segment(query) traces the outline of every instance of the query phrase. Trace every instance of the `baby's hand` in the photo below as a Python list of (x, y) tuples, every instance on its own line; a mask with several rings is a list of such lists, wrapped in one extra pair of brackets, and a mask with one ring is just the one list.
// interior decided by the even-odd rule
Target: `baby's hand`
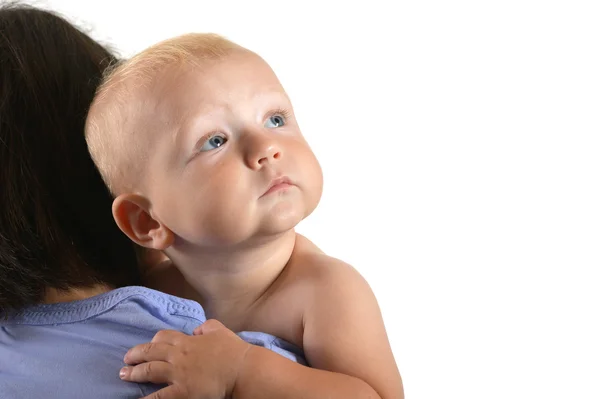
[(164, 330), (157, 333), (150, 343), (138, 345), (128, 351), (124, 359), (126, 364), (133, 365), (122, 369), (120, 375), (123, 380), (142, 383), (149, 382), (159, 384), (165, 383), (170, 385), (146, 397), (145, 399), (212, 399), (225, 398), (230, 396), (246, 353), (251, 346), (218, 321), (209, 320), (194, 330), (194, 335), (190, 336), (176, 331)]

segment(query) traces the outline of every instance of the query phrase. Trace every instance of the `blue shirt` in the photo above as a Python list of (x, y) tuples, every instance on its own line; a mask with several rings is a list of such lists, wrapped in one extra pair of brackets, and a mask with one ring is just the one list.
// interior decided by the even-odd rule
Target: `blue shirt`
[[(150, 341), (158, 330), (169, 329), (178, 330), (191, 335), (193, 330), (207, 319), (202, 307), (196, 302), (179, 298), (143, 287), (124, 287), (81, 301), (33, 306), (12, 316), (6, 320), (0, 320), (0, 399), (77, 398), (101, 399), (112, 398), (139, 398), (155, 391), (163, 386), (123, 382), (118, 375), (126, 352), (133, 346)], [(261, 332), (244, 332), (237, 334), (250, 343), (268, 348), (292, 360), (306, 364), (300, 349), (276, 337)]]

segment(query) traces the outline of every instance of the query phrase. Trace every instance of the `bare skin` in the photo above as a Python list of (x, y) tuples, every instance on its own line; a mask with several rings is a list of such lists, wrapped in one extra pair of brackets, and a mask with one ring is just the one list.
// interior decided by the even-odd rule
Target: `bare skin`
[[(295, 233), (294, 227), (317, 207), (322, 191), (322, 174), (317, 161), (300, 132), (288, 96), (267, 63), (254, 54), (241, 49), (198, 70), (167, 71), (148, 95), (158, 98), (148, 114), (141, 115), (135, 131), (145, 133), (144, 150), (148, 155), (145, 178), (140, 178), (137, 190), (121, 193), (113, 203), (113, 214), (118, 225), (133, 241), (153, 251), (163, 252), (173, 263), (151, 251), (156, 266), (146, 273), (146, 283), (152, 288), (200, 302), (210, 320), (198, 328), (193, 337), (174, 331), (159, 332), (151, 343), (136, 346), (127, 353), (121, 377), (128, 381), (170, 384), (148, 398), (364, 398), (403, 399), (402, 382), (389, 343), (377, 301), (366, 281), (348, 264), (328, 256), (307, 239)], [(303, 349), (311, 368), (293, 362), (267, 350), (247, 344), (233, 333), (241, 331), (262, 331), (281, 338)], [(89, 113), (99, 112), (99, 104)]]
[(47, 288), (45, 294), (43, 302), (46, 304), (61, 303), (86, 299), (98, 295), (103, 294), (115, 288), (101, 283), (94, 286), (86, 288), (71, 288), (67, 290), (58, 290), (54, 288)]
[[(221, 351), (213, 355), (200, 350), (203, 342), (180, 340), (179, 346), (188, 356), (168, 358), (175, 366), (187, 363), (188, 370), (196, 370), (199, 364), (205, 364), (211, 355), (215, 357), (210, 363), (223, 362), (230, 366), (237, 361), (242, 365), (237, 370), (238, 377), (234, 385), (236, 398), (312, 398), (316, 397), (347, 398), (403, 398), (402, 383), (389, 344), (377, 303), (366, 281), (350, 266), (326, 255), (305, 237), (295, 234), (295, 244), (289, 260), (274, 281), (263, 279), (265, 288), (259, 297), (247, 296), (216, 298), (204, 305), (209, 318), (220, 321), (222, 326), (209, 324), (211, 333), (250, 331), (262, 331), (280, 337), (304, 349), (312, 370), (256, 348), (243, 359), (240, 354), (248, 349), (243, 345), (238, 347), (231, 343), (240, 340), (232, 335), (220, 345), (239, 349), (229, 356)], [(151, 351), (161, 347), (161, 336), (152, 343), (152, 350), (143, 345), (133, 348), (125, 359), (128, 363), (139, 364), (136, 369), (128, 368), (127, 380), (143, 382), (171, 383), (167, 398), (183, 398), (191, 392), (205, 392), (207, 380), (195, 377), (187, 380), (181, 377), (191, 374), (183, 367), (179, 374), (156, 367), (150, 370), (143, 367), (156, 359)], [(203, 300), (188, 282), (179, 291), (170, 279), (155, 279), (153, 288), (202, 302)], [(167, 270), (168, 261), (163, 264), (162, 274), (184, 282), (184, 277), (175, 270)], [(269, 391), (270, 384), (264, 382), (278, 377), (280, 381), (279, 389)], [(271, 370), (262, 376), (263, 381), (257, 376), (257, 370)], [(217, 378), (210, 374), (204, 374), (212, 379)], [(219, 306), (210, 306), (213, 301)]]

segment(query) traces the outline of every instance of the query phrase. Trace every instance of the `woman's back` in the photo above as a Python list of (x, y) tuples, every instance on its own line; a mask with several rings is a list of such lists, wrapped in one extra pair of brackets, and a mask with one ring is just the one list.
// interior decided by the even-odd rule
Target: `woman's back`
[(29, 398), (50, 397), (73, 398), (138, 398), (153, 392), (156, 388), (150, 385), (126, 383), (119, 379), (118, 373), (123, 364), (123, 357), (129, 348), (140, 343), (150, 341), (159, 329), (175, 329), (189, 333), (205, 320), (202, 310), (197, 303), (183, 300), (141, 287), (126, 287), (80, 301), (34, 306), (11, 316), (8, 320), (0, 322), (0, 398)]

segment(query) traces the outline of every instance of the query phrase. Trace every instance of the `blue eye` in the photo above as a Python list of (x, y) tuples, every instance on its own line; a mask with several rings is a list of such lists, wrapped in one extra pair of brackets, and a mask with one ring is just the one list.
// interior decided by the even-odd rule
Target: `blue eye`
[(213, 150), (225, 144), (228, 140), (223, 134), (219, 133), (217, 133), (208, 138), (199, 150), (200, 152), (204, 152), (208, 151)]
[(285, 125), (285, 120), (284, 116), (279, 114), (272, 115), (274, 116), (269, 117), (265, 123), (265, 127), (268, 128), (276, 128)]

